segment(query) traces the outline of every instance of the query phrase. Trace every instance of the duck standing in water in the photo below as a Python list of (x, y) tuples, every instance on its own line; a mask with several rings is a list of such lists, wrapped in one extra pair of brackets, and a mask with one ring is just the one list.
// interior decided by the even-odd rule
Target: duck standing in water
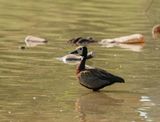
[(91, 37), (84, 38), (82, 37), (76, 37), (78, 38), (73, 38), (68, 41), (68, 43), (69, 43), (73, 44), (77, 46), (80, 45), (78, 46), (82, 45), (80, 46), (84, 45), (83, 46), (86, 45), (91, 44), (89, 43), (94, 43), (98, 42)]
[(70, 53), (73, 54), (78, 54), (82, 56), (82, 59), (79, 65), (78, 64), (76, 75), (77, 73), (77, 77), (79, 80), (80, 84), (89, 89), (92, 89), (94, 91), (98, 91), (100, 89), (105, 87), (106, 86), (111, 85), (117, 82), (119, 83), (123, 83), (125, 82), (124, 79), (118, 76), (116, 76), (102, 69), (98, 68), (86, 68), (85, 65), (87, 57), (87, 47), (83, 46), (84, 47), (79, 47), (79, 48), (72, 52)]

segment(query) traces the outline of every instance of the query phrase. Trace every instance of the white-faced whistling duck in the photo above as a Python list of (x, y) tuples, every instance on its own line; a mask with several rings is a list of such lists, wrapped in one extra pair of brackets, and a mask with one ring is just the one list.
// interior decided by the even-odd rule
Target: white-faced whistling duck
[(111, 85), (118, 82), (119, 83), (123, 83), (125, 82), (124, 79), (118, 76), (116, 76), (102, 69), (98, 68), (86, 68), (85, 65), (87, 57), (87, 47), (83, 46), (78, 48), (74, 51), (70, 53), (73, 54), (78, 54), (82, 56), (83, 58), (77, 68), (76, 74), (78, 79), (79, 79), (80, 84), (89, 89), (92, 89), (94, 91), (98, 91), (100, 89), (105, 87), (106, 86)]

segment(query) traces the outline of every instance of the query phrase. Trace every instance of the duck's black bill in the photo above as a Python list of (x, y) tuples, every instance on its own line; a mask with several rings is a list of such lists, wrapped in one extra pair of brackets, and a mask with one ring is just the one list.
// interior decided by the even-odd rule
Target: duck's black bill
[(75, 50), (71, 52), (69, 53), (71, 54), (78, 54), (78, 52), (79, 51)]

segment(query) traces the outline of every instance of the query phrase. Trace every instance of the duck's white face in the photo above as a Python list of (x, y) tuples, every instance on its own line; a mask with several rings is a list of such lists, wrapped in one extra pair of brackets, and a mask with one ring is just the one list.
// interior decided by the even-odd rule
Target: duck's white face
[(81, 55), (82, 55), (83, 51), (83, 47), (79, 46), (81, 47), (79, 47), (76, 49), (78, 54)]
[(78, 54), (82, 56), (85, 56), (86, 58), (87, 54), (87, 48), (82, 46), (79, 47), (75, 50), (69, 53), (72, 54)]

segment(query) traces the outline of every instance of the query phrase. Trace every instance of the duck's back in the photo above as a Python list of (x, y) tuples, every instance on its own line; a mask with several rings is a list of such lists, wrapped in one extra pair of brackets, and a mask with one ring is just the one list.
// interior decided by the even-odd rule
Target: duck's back
[(80, 72), (78, 75), (79, 80), (81, 85), (82, 85), (90, 89), (97, 90), (98, 90), (104, 87), (112, 84), (116, 82), (120, 82), (120, 83), (124, 82), (124, 80), (118, 76), (116, 76), (104, 70), (97, 68), (92, 68), (88, 69), (84, 69), (86, 70)]

